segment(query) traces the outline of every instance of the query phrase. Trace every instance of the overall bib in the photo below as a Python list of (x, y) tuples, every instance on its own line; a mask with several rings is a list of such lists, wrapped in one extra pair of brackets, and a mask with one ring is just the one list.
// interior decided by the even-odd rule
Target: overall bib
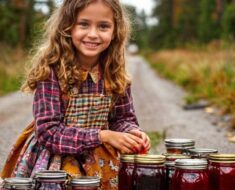
[[(27, 177), (33, 177), (36, 172), (47, 169), (54, 170), (64, 170), (72, 176), (74, 177), (83, 176), (99, 176), (101, 179), (101, 190), (117, 190), (117, 184), (118, 182), (117, 175), (119, 167), (119, 155), (117, 150), (111, 146), (105, 143), (93, 149), (85, 150), (81, 155), (54, 155), (44, 148), (38, 145), (38, 143), (34, 135), (35, 123), (34, 121), (22, 133), (15, 144), (8, 158), (1, 175), (3, 178), (12, 176)], [(109, 94), (107, 89), (106, 93), (98, 94), (79, 94), (79, 88), (72, 87), (69, 95), (62, 98), (68, 99), (68, 103), (65, 114), (64, 122), (68, 127), (72, 125), (81, 128), (94, 128), (103, 130), (108, 128), (108, 117), (112, 102), (112, 97), (110, 92)], [(107, 84), (105, 80), (105, 86)]]

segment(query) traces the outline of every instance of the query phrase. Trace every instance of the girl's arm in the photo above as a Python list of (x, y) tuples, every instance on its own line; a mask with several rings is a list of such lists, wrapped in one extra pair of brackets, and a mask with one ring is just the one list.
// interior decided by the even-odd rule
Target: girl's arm
[(135, 113), (132, 96), (131, 94), (131, 90), (130, 86), (126, 89), (125, 96), (119, 97), (116, 102), (112, 109), (109, 119), (109, 126), (110, 130), (122, 132), (128, 132), (136, 129), (141, 130), (138, 123)]
[(107, 142), (118, 149), (125, 153), (147, 152), (150, 148), (150, 140), (148, 136), (140, 129), (135, 113), (133, 105), (133, 100), (131, 94), (131, 90), (130, 86), (129, 86), (126, 91), (125, 96), (121, 97), (118, 98), (117, 101), (114, 106), (109, 119), (110, 129), (111, 131), (101, 131), (101, 141)]
[(38, 83), (34, 98), (33, 111), (34, 117), (36, 121), (36, 137), (41, 145), (45, 147), (50, 151), (55, 154), (80, 154), (86, 149), (92, 148), (96, 147), (101, 144), (98, 136), (100, 131), (99, 129), (86, 129), (76, 128), (76, 126), (67, 126), (63, 123), (64, 115), (63, 104), (61, 98), (61, 94), (58, 82), (56, 78), (55, 74), (52, 70), (49, 79)]

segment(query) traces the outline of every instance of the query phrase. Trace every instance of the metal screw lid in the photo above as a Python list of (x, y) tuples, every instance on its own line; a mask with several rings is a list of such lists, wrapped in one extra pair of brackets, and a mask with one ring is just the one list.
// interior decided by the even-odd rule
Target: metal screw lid
[(173, 139), (165, 139), (165, 146), (168, 148), (194, 148), (195, 144), (195, 140), (191, 139), (175, 138), (171, 138)]
[(209, 154), (209, 155), (208, 157), (211, 162), (226, 163), (235, 163), (235, 154)]
[(91, 187), (99, 187), (100, 183), (100, 178), (98, 177), (86, 176), (82, 176), (78, 178), (74, 178), (70, 181), (70, 185), (72, 186), (76, 186)]
[(4, 186), (4, 188), (9, 189), (25, 189), (23, 190), (31, 189), (33, 185), (33, 181), (32, 178), (25, 178), (17, 177), (14, 177), (10, 178), (5, 178), (3, 182)]
[(219, 151), (215, 149), (200, 148), (196, 148), (194, 149), (189, 149), (188, 151), (190, 155), (194, 156), (201, 157), (205, 158), (206, 157), (210, 154), (212, 153), (216, 153)]
[(129, 162), (134, 163), (135, 161), (135, 156), (137, 155), (133, 154), (122, 154), (120, 157), (120, 161), (123, 162)]
[(43, 181), (43, 179), (50, 180), (55, 180), (55, 178), (58, 182), (58, 180), (62, 181), (66, 181), (66, 179), (68, 175), (65, 171), (61, 170), (43, 170), (45, 171), (41, 171), (37, 173), (36, 172), (35, 178), (38, 180), (42, 179)]
[(146, 163), (159, 164), (163, 164), (165, 161), (165, 156), (161, 155), (157, 155), (143, 154), (138, 154), (140, 155), (136, 155), (135, 160), (136, 163)]
[(177, 159), (175, 162), (175, 166), (176, 168), (185, 169), (205, 169), (207, 168), (207, 164), (208, 164), (206, 160), (202, 159)]

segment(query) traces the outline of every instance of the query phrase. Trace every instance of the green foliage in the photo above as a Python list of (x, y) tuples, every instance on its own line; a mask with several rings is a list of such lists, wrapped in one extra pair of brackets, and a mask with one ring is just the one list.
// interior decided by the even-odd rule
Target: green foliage
[(19, 39), (18, 31), (19, 25), (19, 21), (16, 13), (9, 7), (7, 7), (0, 5), (0, 31), (1, 29), (0, 41), (4, 42), (8, 42), (11, 45), (16, 45)]
[(233, 39), (234, 41), (235, 35), (235, 4), (230, 4), (227, 6), (226, 7), (222, 21), (223, 28), (223, 32), (222, 35), (224, 39), (229, 40)]
[(140, 50), (147, 49), (148, 47), (148, 36), (149, 30), (146, 22), (147, 18), (147, 16), (143, 10), (141, 13), (137, 13), (135, 8), (134, 6), (126, 5), (125, 7), (127, 10), (129, 14), (130, 19), (132, 22), (132, 37), (130, 41), (130, 43), (132, 43), (137, 44)]
[(159, 23), (155, 26), (151, 27), (149, 37), (149, 44), (151, 48), (157, 49), (162, 47), (169, 48), (175, 47), (175, 41), (176, 43), (175, 36), (175, 30), (173, 26), (173, 0), (165, 0), (160, 2), (157, 0), (155, 0), (157, 5), (153, 10), (153, 11), (152, 15), (157, 18), (158, 22)]
[(199, 39), (204, 42), (209, 42), (213, 37), (213, 33), (215, 28), (214, 28), (212, 16), (213, 12), (215, 8), (215, 0), (201, 0), (200, 9), (200, 13), (198, 29)]

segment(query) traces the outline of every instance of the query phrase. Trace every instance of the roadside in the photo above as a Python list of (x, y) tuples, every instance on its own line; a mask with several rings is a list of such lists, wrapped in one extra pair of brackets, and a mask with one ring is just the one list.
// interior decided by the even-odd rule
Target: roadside
[[(226, 138), (226, 128), (220, 129), (212, 124), (212, 116), (207, 113), (203, 110), (190, 110), (190, 111), (182, 109), (182, 100), (185, 94), (183, 90), (170, 82), (159, 77), (141, 57), (133, 56), (129, 58), (129, 69), (133, 79), (133, 88), (132, 88), (136, 112), (139, 119), (139, 122), (142, 128), (147, 131), (159, 131), (163, 138), (191, 138), (196, 140), (196, 147), (205, 148), (215, 148), (222, 153), (235, 153), (235, 144), (228, 142)], [(153, 148), (153, 152), (162, 153), (165, 151), (164, 142), (162, 138), (159, 146)]]
[[(133, 84), (132, 89), (135, 106), (140, 125), (145, 131), (152, 132), (159, 132), (162, 136), (164, 138), (192, 138), (196, 140), (196, 146), (203, 148), (215, 148), (224, 153), (235, 153), (235, 144), (229, 143), (225, 137), (226, 130), (225, 129), (220, 130), (211, 123), (211, 116), (202, 110), (195, 110), (187, 111), (182, 108), (182, 99), (184, 95), (183, 90), (166, 80), (159, 77), (141, 57), (133, 56), (128, 58), (128, 67), (133, 79)], [(0, 149), (0, 171), (13, 144), (20, 133), (32, 119), (32, 95), (24, 95), (21, 93), (17, 92), (0, 98)], [(162, 153), (165, 151), (163, 138), (161, 139), (160, 145), (152, 147), (152, 153)]]

